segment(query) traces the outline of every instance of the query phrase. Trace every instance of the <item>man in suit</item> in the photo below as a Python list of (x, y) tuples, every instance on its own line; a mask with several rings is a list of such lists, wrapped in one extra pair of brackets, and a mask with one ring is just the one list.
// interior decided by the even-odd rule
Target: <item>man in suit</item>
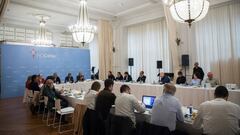
[(186, 77), (184, 76), (183, 75), (182, 71), (179, 71), (178, 74), (177, 81), (176, 79), (176, 84), (185, 84), (186, 82)]
[(137, 82), (141, 82), (145, 83), (146, 77), (144, 74), (144, 71), (141, 71), (139, 76), (137, 80)]
[(72, 77), (71, 73), (67, 73), (69, 74), (65, 77), (65, 83), (69, 82), (67, 83), (73, 83), (74, 81), (73, 77)]
[(125, 72), (124, 75), (124, 81), (127, 82), (131, 82), (132, 80), (131, 74), (130, 76), (128, 72)]
[(98, 113), (102, 120), (106, 120), (110, 112), (110, 110), (115, 101), (116, 97), (115, 94), (112, 93), (113, 89), (114, 82), (112, 81), (114, 80), (108, 79), (104, 81), (104, 86), (105, 86), (103, 90), (99, 93), (96, 99), (95, 108), (95, 109)]
[(76, 82), (83, 82), (85, 79), (83, 74), (81, 73), (83, 72), (79, 72), (79, 73), (76, 78)]
[(61, 81), (58, 75), (56, 74), (58, 73), (54, 73), (53, 76), (54, 81), (53, 79), (54, 83), (59, 84), (61, 83)]
[(170, 83), (171, 80), (170, 79), (168, 76), (166, 76), (164, 72), (162, 72), (157, 75), (160, 76), (161, 79), (159, 80), (160, 84)]
[(192, 79), (194, 76), (194, 74), (199, 76), (196, 76), (202, 81), (204, 77), (204, 73), (202, 68), (200, 66), (199, 68), (199, 63), (197, 62), (195, 62), (193, 70)]

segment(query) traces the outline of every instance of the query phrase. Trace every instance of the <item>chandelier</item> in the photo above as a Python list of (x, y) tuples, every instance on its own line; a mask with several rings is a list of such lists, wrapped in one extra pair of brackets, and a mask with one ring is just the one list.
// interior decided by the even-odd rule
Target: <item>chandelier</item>
[(40, 24), (39, 33), (38, 33), (39, 35), (37, 39), (36, 40), (32, 40), (32, 43), (36, 45), (52, 45), (52, 41), (47, 39), (45, 26), (46, 24), (46, 20), (50, 19), (50, 18), (49, 16), (41, 15), (37, 15), (36, 18), (38, 18), (40, 20)]
[(189, 27), (191, 27), (191, 24), (194, 22), (196, 22), (204, 18), (206, 15), (208, 11), (209, 7), (209, 2), (206, 0), (162, 0), (166, 2), (165, 3), (169, 4), (170, 8), (170, 11), (173, 18), (175, 20), (178, 22), (183, 23), (188, 23)]
[(89, 43), (93, 40), (95, 32), (96, 32), (96, 26), (90, 24), (89, 21), (88, 15), (87, 4), (86, 0), (81, 0), (80, 3), (80, 7), (79, 14), (77, 22), (77, 24), (70, 26), (69, 25), (69, 29), (72, 34), (74, 40), (78, 43), (82, 43), (84, 45), (85, 43)]

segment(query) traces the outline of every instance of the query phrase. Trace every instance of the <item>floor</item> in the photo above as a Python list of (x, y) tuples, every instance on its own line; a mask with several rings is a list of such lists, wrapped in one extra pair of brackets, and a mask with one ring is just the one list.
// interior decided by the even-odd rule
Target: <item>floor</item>
[(51, 127), (46, 126), (46, 123), (42, 121), (40, 117), (34, 116), (31, 113), (28, 106), (22, 103), (22, 97), (18, 97), (16, 98), (12, 98), (8, 99), (0, 100), (0, 135), (58, 135), (57, 131), (58, 130)]

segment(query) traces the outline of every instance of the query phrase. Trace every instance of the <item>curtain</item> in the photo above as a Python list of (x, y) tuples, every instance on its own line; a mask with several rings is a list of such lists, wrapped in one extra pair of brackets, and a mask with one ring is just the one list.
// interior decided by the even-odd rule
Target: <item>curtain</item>
[(107, 78), (107, 75), (108, 71), (112, 71), (113, 55), (112, 49), (113, 47), (113, 31), (112, 26), (109, 21), (101, 20), (99, 20), (98, 23), (98, 36), (99, 54), (99, 79), (103, 80)]
[(205, 74), (210, 71), (214, 72), (215, 77), (219, 79), (222, 84), (231, 83), (239, 83), (240, 81), (240, 22), (240, 3), (238, 2), (236, 3), (226, 4), (222, 6), (211, 8), (207, 16), (202, 20), (195, 24), (195, 29), (196, 42), (197, 60), (199, 61), (205, 72)]
[[(133, 80), (136, 80), (139, 75), (139, 72), (143, 70), (144, 71), (146, 76), (147, 76), (146, 82), (150, 82), (157, 81), (158, 79), (157, 75), (159, 71), (158, 72), (157, 65), (157, 60), (162, 60), (163, 70), (165, 72), (169, 72), (171, 67), (170, 66), (170, 55), (168, 43), (168, 37), (167, 32), (166, 21), (163, 19), (154, 22), (150, 22), (142, 24), (131, 26), (128, 27), (128, 57), (130, 58), (134, 58), (134, 65), (132, 68), (132, 74)], [(131, 70), (129, 67), (129, 72), (131, 72)]]
[[(168, 40), (171, 54), (172, 66), (173, 71), (172, 69), (173, 73), (174, 71), (175, 76), (177, 76), (177, 72), (182, 68), (178, 65), (181, 65), (179, 64), (178, 51), (177, 45), (175, 39), (176, 41), (177, 35), (177, 24), (173, 19), (170, 12), (170, 10), (164, 3), (164, 11), (166, 19), (168, 32)], [(175, 83), (175, 80), (174, 81)]]
[(99, 67), (99, 51), (98, 47), (99, 49), (97, 42), (99, 41), (97, 40), (98, 38), (96, 34), (92, 42), (89, 43), (90, 56), (91, 66), (91, 67), (95, 67), (95, 73), (98, 71)]

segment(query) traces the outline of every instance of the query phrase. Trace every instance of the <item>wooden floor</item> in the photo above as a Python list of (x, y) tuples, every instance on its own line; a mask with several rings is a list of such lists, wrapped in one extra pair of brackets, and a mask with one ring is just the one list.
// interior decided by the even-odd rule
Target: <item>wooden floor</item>
[(16, 98), (15, 98), (0, 100), (0, 135), (57, 135), (57, 129), (53, 129), (52, 127), (47, 127), (45, 122), (42, 121), (40, 117), (34, 116), (33, 117), (31, 113), (28, 106), (22, 103), (22, 98), (20, 97)]

